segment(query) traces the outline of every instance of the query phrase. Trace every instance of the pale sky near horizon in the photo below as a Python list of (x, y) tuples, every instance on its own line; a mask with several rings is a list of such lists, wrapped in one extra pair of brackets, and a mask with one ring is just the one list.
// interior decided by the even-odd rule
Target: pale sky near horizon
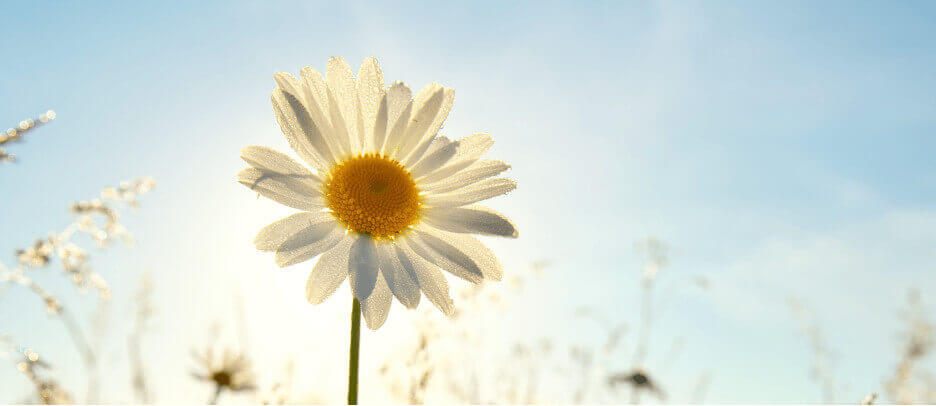
[[(235, 183), (243, 145), (265, 145), (288, 152), (269, 105), (274, 73), (310, 65), (323, 71), (330, 55), (342, 55), (356, 68), (364, 57), (377, 56), (388, 81), (402, 80), (415, 90), (435, 80), (456, 90), (455, 107), (442, 132), (455, 139), (482, 130), (496, 137), (491, 156), (509, 162), (519, 190), (490, 203), (518, 223), (518, 240), (485, 239), (510, 271), (544, 258), (552, 264), (500, 319), (485, 326), (503, 345), (549, 336), (561, 343), (596, 343), (602, 330), (575, 318), (576, 309), (590, 306), (609, 318), (635, 327), (641, 262), (632, 245), (652, 234), (672, 246), (670, 266), (660, 276), (661, 290), (672, 296), (653, 332), (654, 349), (647, 368), (660, 367), (672, 342), (685, 339), (683, 354), (664, 374), (671, 402), (689, 402), (700, 375), (712, 378), (706, 400), (713, 403), (808, 403), (822, 401), (819, 384), (809, 376), (810, 351), (786, 300), (795, 296), (809, 307), (834, 351), (838, 402), (858, 402), (867, 392), (881, 391), (897, 360), (898, 313), (910, 288), (919, 288), (930, 311), (936, 308), (933, 248), (936, 243), (936, 3), (922, 2), (473, 2), (469, 3), (263, 2), (18, 2), (0, 3), (0, 127), (54, 108), (58, 119), (9, 148), (20, 162), (0, 166), (0, 185), (7, 195), (0, 211), (0, 262), (14, 264), (13, 251), (68, 223), (68, 203), (94, 196), (104, 187), (138, 176), (153, 176), (160, 184), (124, 217), (138, 244), (93, 253), (92, 264), (114, 285), (104, 377), (122, 383), (111, 402), (131, 401), (123, 344), (140, 275), (148, 271), (155, 280), (157, 313), (147, 353), (160, 402), (200, 402), (211, 390), (189, 379), (189, 349), (203, 345), (214, 321), (231, 324), (233, 303), (243, 303), (252, 347), (264, 372), (275, 371), (287, 359), (296, 358), (298, 379), (320, 384), (322, 401), (343, 399), (348, 287), (315, 308), (304, 301), (304, 279), (312, 263), (279, 271), (270, 255), (254, 251), (250, 243), (259, 228), (291, 212)], [(15, 287), (0, 292), (0, 331), (48, 356), (62, 382), (82, 394), (81, 369), (63, 329), (26, 293)], [(395, 303), (386, 327), (364, 334), (363, 385), (382, 386), (366, 356), (391, 350), (407, 336), (414, 315)], [(97, 301), (75, 293), (53, 267), (37, 277), (89, 317)], [(0, 365), (0, 402), (17, 402), (28, 394), (27, 384), (12, 365)], [(712, 282), (708, 291), (693, 288), (689, 282), (700, 275)], [(624, 356), (610, 368), (626, 368)]]

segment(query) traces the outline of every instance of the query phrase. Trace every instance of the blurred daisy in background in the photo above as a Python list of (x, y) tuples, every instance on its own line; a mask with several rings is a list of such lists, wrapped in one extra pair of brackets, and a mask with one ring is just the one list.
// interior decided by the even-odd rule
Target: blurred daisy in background
[(251, 391), (255, 389), (254, 379), (249, 362), (243, 354), (227, 349), (221, 352), (220, 357), (216, 357), (216, 352), (211, 347), (200, 353), (194, 352), (193, 356), (198, 364), (199, 370), (191, 374), (199, 380), (214, 384), (216, 390), (210, 403), (215, 404), (222, 391), (227, 390), (235, 392)]

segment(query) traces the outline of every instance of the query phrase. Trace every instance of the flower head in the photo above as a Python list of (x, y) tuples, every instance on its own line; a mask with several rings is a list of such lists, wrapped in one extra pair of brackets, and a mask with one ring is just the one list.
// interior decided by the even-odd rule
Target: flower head
[(21, 265), (32, 267), (39, 267), (47, 265), (51, 261), (55, 246), (56, 235), (52, 235), (47, 239), (37, 239), (33, 246), (25, 249), (16, 250), (15, 253)]
[(200, 380), (212, 383), (220, 390), (224, 389), (232, 391), (245, 391), (254, 389), (254, 377), (250, 370), (250, 364), (243, 354), (227, 350), (223, 351), (220, 358), (215, 357), (215, 352), (209, 349), (200, 354), (196, 353), (195, 358), (199, 363), (200, 371), (192, 373), (194, 377)]
[(276, 88), (271, 96), (275, 115), (293, 150), (312, 170), (286, 155), (263, 146), (244, 147), (241, 157), (251, 166), (239, 173), (239, 181), (261, 195), (302, 211), (263, 228), (254, 241), (258, 249), (276, 252), (275, 261), (281, 268), (320, 256), (307, 283), (307, 299), (314, 304), (321, 303), (348, 278), (355, 297), (360, 300), (367, 325), (376, 330), (386, 319), (393, 296), (408, 308), (417, 307), (421, 290), (431, 302), (448, 315), (454, 310), (442, 269), (474, 283), (502, 278), (501, 266), (493, 254), (469, 234), (517, 237), (517, 227), (503, 215), (474, 203), (510, 192), (517, 184), (510, 179), (495, 177), (510, 168), (503, 162), (481, 158), (494, 142), (488, 134), (479, 133), (454, 141), (438, 134), (453, 104), (454, 91), (433, 82), (413, 97), (409, 87), (398, 82), (386, 89), (382, 71), (374, 58), (364, 59), (357, 77), (342, 57), (330, 59), (325, 77), (309, 66), (301, 70), (301, 79), (286, 73), (275, 74)]
[(635, 369), (634, 371), (619, 373), (612, 375), (608, 378), (608, 382), (613, 386), (624, 384), (628, 384), (635, 390), (640, 390), (649, 392), (657, 396), (662, 399), (664, 397), (663, 393), (657, 386), (647, 373), (639, 369)]

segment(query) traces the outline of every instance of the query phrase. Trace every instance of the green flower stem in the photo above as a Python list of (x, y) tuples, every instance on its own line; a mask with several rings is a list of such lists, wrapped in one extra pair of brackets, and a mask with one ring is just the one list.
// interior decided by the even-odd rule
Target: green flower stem
[(209, 403), (209, 405), (216, 405), (223, 388), (221, 385), (216, 385), (216, 391), (215, 391), (213, 396)]
[(349, 360), (349, 369), (348, 392), (347, 401), (349, 405), (357, 405), (358, 381), (358, 373), (360, 346), (360, 321), (361, 309), (360, 302), (354, 297), (352, 306), (351, 323), (351, 330)]

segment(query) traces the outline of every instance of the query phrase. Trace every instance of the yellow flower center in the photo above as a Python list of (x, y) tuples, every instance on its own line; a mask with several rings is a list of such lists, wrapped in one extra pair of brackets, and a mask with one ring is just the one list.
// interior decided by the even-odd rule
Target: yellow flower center
[(381, 155), (369, 153), (357, 156), (340, 163), (333, 168), (325, 183), (325, 198), (327, 206), (340, 221), (353, 231), (376, 238), (393, 238), (407, 227), (415, 223), (420, 213), (421, 203), (418, 189), (410, 173), (397, 161)]
[(217, 371), (212, 374), (212, 379), (216, 384), (217, 386), (222, 387), (227, 387), (231, 386), (232, 382), (232, 378), (230, 373), (226, 371)]

